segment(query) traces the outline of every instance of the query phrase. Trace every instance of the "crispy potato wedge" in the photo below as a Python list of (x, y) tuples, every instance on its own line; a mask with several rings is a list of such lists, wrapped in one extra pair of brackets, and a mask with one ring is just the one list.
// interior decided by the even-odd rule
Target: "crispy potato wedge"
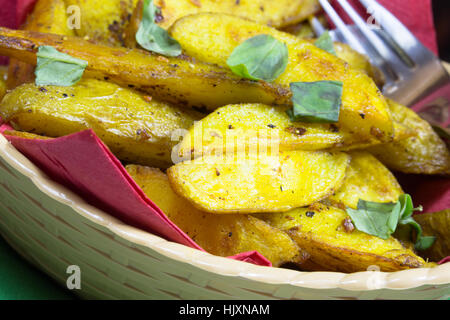
[(204, 155), (243, 151), (247, 149), (257, 150), (259, 148), (266, 148), (274, 151), (279, 150), (318, 150), (336, 147), (356, 148), (361, 146), (358, 142), (359, 137), (333, 124), (325, 124), (292, 122), (286, 112), (287, 107), (274, 107), (261, 104), (241, 104), (239, 105), (229, 105), (218, 109), (201, 120), (195, 123), (178, 146), (179, 150), (178, 154), (180, 158), (186, 160)]
[(90, 0), (64, 0), (69, 10), (73, 7), (78, 8), (81, 19), (79, 19), (80, 27), (75, 29), (76, 35), (82, 37), (87, 37), (91, 40), (120, 46), (123, 45), (123, 33), (125, 28), (128, 24), (137, 0), (110, 0), (106, 1)]
[(167, 176), (158, 169), (133, 165), (126, 166), (128, 172), (145, 193), (168, 217), (172, 221), (209, 253), (221, 256), (230, 256), (242, 252), (256, 250), (272, 262), (273, 266), (279, 266), (285, 263), (300, 263), (307, 257), (305, 253), (300, 251), (299, 247), (291, 240), (287, 234), (250, 215), (218, 215), (207, 213), (196, 208), (183, 198), (174, 193), (169, 184)]
[(422, 174), (450, 174), (450, 153), (446, 145), (435, 132), (429, 123), (421, 118), (412, 110), (391, 100), (388, 100), (392, 115), (395, 120), (405, 125), (414, 131), (415, 135), (406, 139), (368, 148), (367, 150), (374, 155), (390, 169), (400, 171), (405, 173)]
[(307, 208), (298, 208), (285, 213), (277, 213), (254, 215), (275, 227), (287, 232), (299, 246), (310, 254), (310, 258), (300, 267), (304, 270), (313, 271), (326, 271), (351, 272), (365, 271), (371, 266), (377, 266), (383, 271), (393, 271), (424, 266), (425, 261), (411, 250), (403, 247), (399, 241), (392, 237), (386, 240), (364, 233), (352, 228), (351, 220), (345, 211), (338, 208), (317, 203)]
[(190, 201), (194, 206), (207, 212), (224, 214), (229, 213), (278, 212), (288, 211), (293, 208), (308, 205), (329, 196), (341, 186), (350, 157), (344, 153), (338, 153), (303, 151), (281, 151), (276, 155), (271, 155), (254, 152), (246, 153), (242, 152), (231, 156), (207, 156), (179, 163), (168, 169), (169, 181), (176, 192)]
[(6, 130), (2, 133), (5, 135), (9, 136), (13, 136), (26, 139), (39, 140), (47, 140), (54, 139), (49, 137), (48, 137), (31, 133), (22, 131), (12, 130)]
[(184, 57), (174, 58), (168, 58), (136, 49), (131, 50), (100, 45), (75, 37), (62, 36), (3, 28), (0, 27), (0, 54), (17, 58), (28, 63), (36, 64), (36, 49), (42, 45), (50, 45), (60, 51), (89, 62), (85, 72), (86, 76), (107, 79), (125, 86), (134, 86), (160, 100), (210, 110), (229, 104), (242, 103), (288, 104), (290, 100), (287, 89), (271, 83), (253, 81), (241, 79), (225, 69), (204, 63), (196, 62)]
[(166, 28), (170, 27), (176, 20), (185, 16), (205, 12), (224, 13), (248, 19), (277, 28), (297, 23), (316, 13), (320, 10), (320, 6), (317, 0), (280, 0), (276, 1), (268, 0), (255, 0), (249, 1), (223, 0), (219, 1), (215, 0), (156, 0), (155, 4), (161, 7), (162, 15), (163, 19), (159, 23), (161, 27)]
[(390, 142), (393, 137), (393, 124), (386, 101), (373, 81), (365, 74), (357, 70), (350, 68), (346, 62), (304, 40), (261, 24), (224, 14), (203, 13), (182, 18), (175, 23), (170, 29), (171, 35), (179, 41), (186, 54), (203, 61), (226, 67), (226, 61), (236, 47), (247, 39), (260, 34), (268, 34), (283, 42), (287, 45), (289, 53), (289, 60), (287, 68), (274, 82), (289, 90), (289, 83), (301, 81), (307, 82), (325, 80), (341, 80), (344, 84), (339, 124), (358, 135), (362, 139), (369, 143)]
[(5, 94), (6, 94), (7, 87), (6, 83), (7, 79), (7, 70), (5, 67), (1, 67), (0, 65), (0, 102)]
[(371, 78), (375, 81), (376, 85), (380, 88), (382, 88), (385, 82), (385, 78), (383, 72), (379, 69), (371, 64), (367, 56), (364, 55), (353, 49), (349, 45), (339, 42), (335, 42), (334, 46), (337, 56), (341, 59), (347, 62), (351, 67), (367, 74)]
[(118, 158), (125, 161), (162, 167), (167, 167), (171, 165), (171, 151), (176, 142), (172, 140), (172, 133), (176, 130), (189, 128), (198, 117), (196, 113), (187, 111), (154, 100), (146, 101), (144, 96), (130, 89), (121, 87), (115, 84), (93, 79), (85, 79), (73, 86), (69, 87), (48, 86), (38, 87), (33, 84), (24, 84), (6, 95), (0, 106), (0, 115), (18, 129), (51, 137), (58, 137), (86, 129), (92, 128)]
[(340, 189), (333, 195), (329, 199), (346, 207), (357, 209), (358, 199), (375, 202), (396, 202), (400, 195), (404, 193), (400, 185), (393, 174), (379, 161), (370, 153), (362, 151), (350, 152), (351, 160), (350, 165), (348, 166), (344, 182)]
[(414, 220), (421, 225), (424, 236), (436, 236), (436, 241), (429, 249), (418, 252), (422, 257), (427, 258), (433, 261), (437, 262), (445, 258), (450, 255), (450, 209), (449, 209), (438, 212), (432, 213), (418, 214), (414, 215)]
[[(27, 18), (25, 25), (23, 27), (24, 30), (37, 31), (63, 35), (73, 35), (73, 30), (69, 29), (67, 23), (66, 7), (64, 1), (65, 0), (40, 0), (37, 1), (31, 14)], [(13, 89), (21, 84), (34, 81), (34, 66), (14, 59), (10, 59), (7, 85), (8, 89)]]

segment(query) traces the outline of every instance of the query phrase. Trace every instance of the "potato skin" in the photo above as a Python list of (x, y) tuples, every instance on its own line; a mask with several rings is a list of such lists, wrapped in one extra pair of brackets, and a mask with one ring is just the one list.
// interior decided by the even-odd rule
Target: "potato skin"
[(396, 202), (400, 195), (404, 193), (400, 185), (393, 174), (379, 161), (370, 153), (362, 151), (355, 151), (350, 153), (351, 159), (350, 164), (347, 169), (346, 176), (343, 184), (339, 190), (328, 199), (339, 203), (345, 207), (356, 209), (359, 199), (375, 202)]
[(216, 215), (204, 212), (194, 207), (186, 200), (174, 193), (169, 184), (167, 176), (158, 169), (133, 165), (129, 165), (125, 168), (131, 176), (144, 192), (167, 216), (173, 222), (185, 232), (197, 243), (209, 253), (221, 256), (231, 256), (242, 252), (256, 250), (270, 260), (275, 267), (289, 262), (297, 264), (302, 262), (306, 256), (290, 238), (287, 234), (254, 217), (247, 215)]
[(408, 127), (414, 132), (414, 136), (401, 140), (386, 144), (371, 147), (367, 149), (389, 168), (395, 170), (406, 173), (421, 174), (450, 174), (450, 153), (446, 145), (435, 132), (429, 123), (421, 118), (412, 110), (391, 100), (388, 100), (392, 116), (395, 120)]
[(289, 53), (289, 60), (287, 69), (273, 82), (289, 90), (289, 83), (301, 81), (308, 82), (324, 80), (336, 80), (344, 83), (341, 109), (340, 113), (339, 124), (358, 135), (369, 144), (392, 141), (393, 135), (393, 125), (386, 101), (371, 78), (360, 71), (350, 68), (346, 62), (306, 41), (300, 39), (294, 36), (263, 25), (225, 14), (202, 13), (190, 16), (179, 19), (170, 29), (171, 35), (179, 41), (186, 54), (203, 61), (226, 67), (226, 62), (236, 46), (251, 37), (262, 34), (268, 34), (283, 42), (287, 45)]
[(433, 213), (417, 214), (414, 215), (414, 220), (419, 223), (422, 228), (424, 236), (435, 236), (436, 238), (435, 243), (428, 249), (418, 253), (423, 257), (429, 259), (432, 261), (438, 262), (450, 255), (450, 208), (442, 211)]
[(5, 94), (6, 94), (7, 87), (6, 83), (7, 75), (7, 69), (1, 66), (0, 67), (0, 102)]
[(425, 261), (409, 249), (403, 247), (399, 241), (392, 237), (386, 240), (355, 230), (347, 232), (343, 224), (348, 216), (346, 212), (338, 208), (317, 203), (307, 208), (300, 208), (284, 213), (275, 213), (259, 215), (253, 215), (276, 227), (287, 232), (300, 247), (309, 253), (310, 257), (301, 267), (305, 271), (321, 271), (354, 272), (365, 271), (371, 266), (377, 266), (383, 271), (396, 271), (411, 268), (424, 267)]
[(77, 6), (80, 10), (81, 19), (80, 20), (80, 28), (75, 30), (76, 35), (80, 37), (87, 37), (93, 41), (105, 43), (110, 45), (119, 46), (123, 46), (123, 32), (129, 21), (137, 0), (109, 0), (105, 1), (91, 0), (64, 0), (67, 6)]
[(124, 88), (112, 83), (90, 79), (86, 79), (70, 87), (47, 86), (43, 87), (38, 87), (33, 84), (24, 84), (6, 95), (0, 106), (0, 113), (3, 118), (11, 123), (17, 129), (51, 137), (57, 137), (87, 129), (93, 129), (99, 137), (121, 160), (162, 167), (167, 167), (171, 165), (171, 151), (176, 142), (172, 140), (173, 130), (189, 128), (199, 115), (154, 100), (148, 101), (140, 94), (130, 89)]
[(161, 8), (163, 20), (159, 22), (160, 26), (167, 29), (177, 20), (185, 16), (205, 12), (209, 12), (224, 13), (241, 17), (272, 26), (277, 28), (297, 23), (320, 10), (320, 6), (317, 0), (280, 0), (276, 1), (268, 0), (243, 0), (239, 1), (233, 0), (223, 0), (219, 1), (215, 0), (156, 0), (155, 4)]
[[(69, 29), (67, 25), (67, 21), (66, 8), (64, 0), (38, 0), (35, 5), (32, 13), (28, 16), (25, 24), (23, 27), (24, 30), (37, 31), (63, 35), (73, 35), (73, 30)], [(13, 89), (22, 84), (34, 81), (34, 66), (14, 59), (10, 59), (7, 84), (9, 90)]]
[(226, 69), (192, 60), (187, 57), (169, 58), (136, 49), (115, 48), (97, 44), (75, 37), (65, 37), (56, 35), (15, 30), (0, 27), (0, 54), (13, 57), (35, 65), (37, 48), (42, 45), (49, 45), (60, 51), (89, 62), (85, 73), (86, 77), (95, 77), (101, 79), (106, 79), (124, 86), (132, 86), (150, 94), (157, 99), (182, 105), (210, 110), (229, 104), (240, 103), (289, 104), (290, 100), (287, 89), (272, 83), (250, 81), (242, 79)]
[(227, 157), (211, 155), (179, 163), (167, 170), (169, 180), (175, 192), (189, 200), (196, 207), (207, 212), (224, 214), (237, 213), (241, 214), (259, 212), (284, 212), (296, 207), (305, 206), (325, 198), (330, 195), (341, 186), (350, 157), (344, 153), (335, 153), (316, 151), (281, 151), (275, 155), (253, 152), (246, 154), (242, 152)]

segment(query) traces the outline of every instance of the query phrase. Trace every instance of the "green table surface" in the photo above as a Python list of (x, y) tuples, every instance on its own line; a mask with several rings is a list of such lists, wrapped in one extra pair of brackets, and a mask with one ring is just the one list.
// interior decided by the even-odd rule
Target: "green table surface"
[(22, 258), (6, 243), (4, 239), (0, 237), (0, 300), (61, 300), (76, 299), (75, 295), (67, 289), (64, 288), (51, 278), (30, 264)]

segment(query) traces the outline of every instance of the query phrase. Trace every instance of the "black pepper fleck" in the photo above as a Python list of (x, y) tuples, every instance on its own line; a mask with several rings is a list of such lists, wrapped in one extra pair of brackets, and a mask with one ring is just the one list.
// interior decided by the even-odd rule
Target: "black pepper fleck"
[(307, 211), (306, 214), (306, 216), (312, 218), (314, 216), (315, 212), (311, 211)]

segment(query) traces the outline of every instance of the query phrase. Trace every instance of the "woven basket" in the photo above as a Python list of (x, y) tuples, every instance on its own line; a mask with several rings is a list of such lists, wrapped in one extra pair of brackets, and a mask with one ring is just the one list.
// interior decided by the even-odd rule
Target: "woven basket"
[(169, 241), (124, 224), (107, 214), (89, 205), (76, 195), (64, 187), (52, 181), (41, 171), (13, 147), (4, 137), (0, 134), (0, 233), (13, 248), (29, 261), (65, 286), (68, 277), (67, 268), (71, 265), (79, 265), (81, 272), (81, 290), (74, 290), (81, 298), (100, 299), (376, 299), (450, 299), (450, 262), (434, 268), (423, 268), (390, 273), (369, 271), (350, 274), (327, 272), (299, 272), (291, 270), (258, 266), (212, 255)]

